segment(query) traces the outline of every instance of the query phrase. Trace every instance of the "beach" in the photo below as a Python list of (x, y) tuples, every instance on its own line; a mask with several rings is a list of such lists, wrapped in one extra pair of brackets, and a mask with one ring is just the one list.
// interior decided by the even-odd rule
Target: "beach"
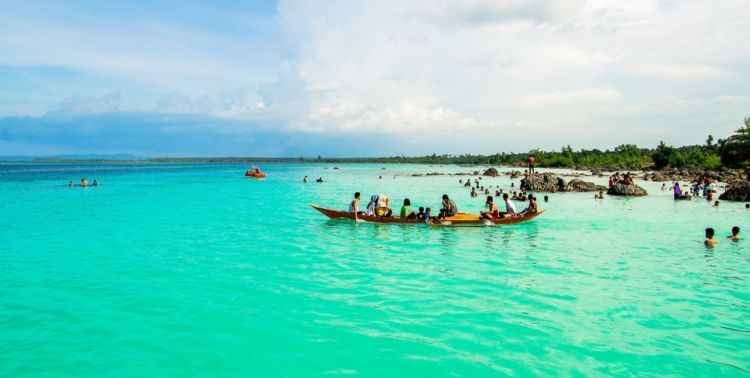
[[(412, 176), (416, 174), (482, 171), (489, 166), (346, 164), (280, 164), (261, 165), (267, 179), (243, 178), (247, 164), (152, 163), (0, 163), (0, 376), (183, 376), (280, 376), (357, 375), (368, 376), (626, 375), (735, 376), (750, 373), (750, 247), (747, 240), (732, 242), (726, 239), (732, 226), (739, 226), (747, 238), (750, 214), (743, 203), (722, 201), (718, 209), (703, 198), (674, 202), (671, 191), (661, 191), (662, 182), (635, 182), (650, 193), (646, 197), (593, 199), (594, 193), (547, 193), (539, 193), (539, 208), (547, 211), (532, 222), (497, 227), (437, 228), (422, 225), (372, 224), (330, 220), (307, 205), (312, 203), (344, 211), (356, 190), (365, 198), (378, 193), (390, 195), (395, 210), (408, 197), (413, 207), (428, 206), (439, 210), (442, 193), (454, 198), (461, 211), (476, 213), (483, 209), (484, 195), (472, 199), (456, 175)], [(488, 189), (518, 190), (520, 180), (501, 175), (480, 180)], [(715, 227), (719, 244), (711, 249), (702, 244), (704, 228)], [(66, 187), (82, 177), (99, 180), (100, 187)], [(585, 180), (606, 186), (608, 178), (586, 176)], [(541, 168), (539, 172), (575, 173)]]

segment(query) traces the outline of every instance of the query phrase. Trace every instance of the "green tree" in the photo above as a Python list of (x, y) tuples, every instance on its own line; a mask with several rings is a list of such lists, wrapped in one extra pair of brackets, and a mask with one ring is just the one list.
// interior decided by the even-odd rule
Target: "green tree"
[(738, 166), (746, 163), (750, 163), (750, 117), (745, 117), (744, 122), (744, 126), (739, 129), (730, 137), (722, 141), (719, 150), (721, 158), (721, 162), (729, 166)]

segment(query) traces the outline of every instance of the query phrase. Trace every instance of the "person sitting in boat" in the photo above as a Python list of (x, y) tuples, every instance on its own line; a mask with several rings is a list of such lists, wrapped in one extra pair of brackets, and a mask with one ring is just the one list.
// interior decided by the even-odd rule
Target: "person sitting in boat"
[(486, 203), (484, 204), (488, 207), (488, 211), (481, 211), (480, 214), (481, 218), (486, 219), (497, 219), (499, 216), (499, 211), (497, 205), (495, 204), (492, 196), (487, 196)]
[(429, 221), (434, 219), (435, 218), (431, 216), (431, 208), (427, 207), (423, 215), (422, 219), (426, 221)]
[(506, 211), (499, 214), (500, 218), (507, 218), (517, 216), (517, 213), (516, 208), (512, 201), (510, 199), (507, 193), (503, 194), (503, 199), (505, 203)]
[(373, 215), (381, 217), (388, 217), (392, 215), (392, 211), (390, 208), (390, 200), (387, 195), (381, 194), (377, 194), (372, 196), (370, 202), (368, 203), (367, 210), (368, 215)]
[(444, 218), (452, 216), (458, 213), (458, 208), (455, 202), (449, 198), (447, 194), (443, 194), (442, 199), (442, 208), (440, 211), (439, 218)]
[(410, 208), (410, 201), (407, 197), (403, 202), (403, 205), (400, 211), (400, 217), (403, 219), (416, 219), (416, 215)]
[(424, 207), (419, 207), (418, 212), (416, 215), (416, 218), (422, 220), (424, 217), (425, 210)]
[(470, 195), (472, 196), (470, 197), (477, 197), (478, 195), (477, 190), (476, 192), (476, 188), (472, 187)]
[(350, 202), (348, 212), (354, 214), (354, 219), (357, 220), (360, 215), (364, 215), (364, 212), (359, 211), (360, 192), (355, 192), (354, 195), (354, 199)]
[(533, 195), (529, 195), (528, 198), (529, 204), (527, 208), (525, 209), (520, 213), (517, 215), (522, 216), (532, 214), (536, 214), (538, 210), (537, 206), (536, 199)]
[(262, 173), (259, 168), (258, 166), (253, 166), (254, 171), (257, 175), (258, 174)]

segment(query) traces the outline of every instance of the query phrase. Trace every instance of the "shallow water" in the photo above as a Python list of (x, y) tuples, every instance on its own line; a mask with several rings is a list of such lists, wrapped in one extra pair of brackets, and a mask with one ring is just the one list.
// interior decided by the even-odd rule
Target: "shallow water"
[[(591, 193), (550, 194), (550, 201), (539, 205), (549, 211), (530, 223), (498, 227), (454, 228), (368, 224), (328, 220), (307, 206), (308, 202), (344, 210), (354, 191), (388, 193), (396, 203), (408, 195), (414, 205), (438, 208), (441, 193), (452, 195), (462, 211), (479, 212), (483, 197), (471, 198), (455, 176), (410, 177), (411, 173), (472, 171), (479, 169), (450, 166), (386, 165), (347, 165), (280, 164), (263, 166), (269, 177), (263, 180), (242, 178), (246, 166), (234, 164), (0, 164), (0, 376), (300, 376), (330, 374), (357, 374), (366, 376), (629, 375), (649, 376), (666, 375), (733, 376), (750, 374), (750, 241), (732, 242), (725, 239), (734, 224), (747, 231), (750, 214), (743, 204), (724, 202), (716, 209), (704, 200), (676, 202), (655, 183), (640, 183), (649, 190), (649, 197), (594, 200)], [(701, 244), (704, 227), (715, 227), (721, 243), (712, 249)], [(102, 184), (97, 188), (67, 188), (67, 182), (85, 176)], [(509, 189), (510, 178), (483, 178), (483, 184)], [(326, 178), (323, 184), (300, 182), (303, 176)]]

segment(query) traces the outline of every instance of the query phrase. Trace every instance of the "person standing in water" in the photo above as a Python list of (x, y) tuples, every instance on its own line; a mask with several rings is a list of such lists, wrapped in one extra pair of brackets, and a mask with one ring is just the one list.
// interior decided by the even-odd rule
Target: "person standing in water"
[(306, 174), (303, 179), (303, 182), (306, 183), (308, 182), (308, 177)]
[(732, 229), (732, 235), (730, 236), (728, 236), (728, 238), (734, 241), (738, 241), (742, 239), (739, 236), (740, 229), (738, 226), (734, 226)]
[(704, 242), (705, 246), (712, 246), (717, 244), (718, 240), (714, 237), (715, 233), (714, 229), (712, 228), (706, 228), (705, 230), (705, 234), (706, 238)]

